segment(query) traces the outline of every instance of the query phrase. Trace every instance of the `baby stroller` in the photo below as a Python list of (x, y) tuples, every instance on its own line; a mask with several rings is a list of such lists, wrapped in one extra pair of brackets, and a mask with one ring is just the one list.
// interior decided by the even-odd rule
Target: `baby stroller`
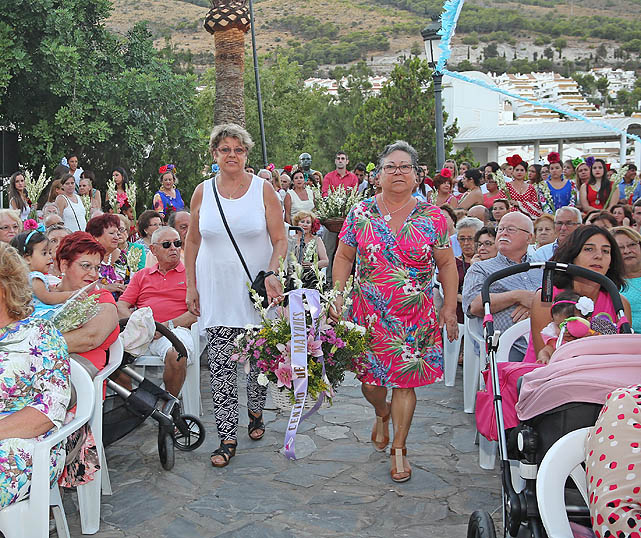
[[(141, 375), (130, 366), (136, 358), (125, 351), (121, 365), (116, 371), (128, 376), (136, 385), (131, 391), (111, 380), (107, 380), (107, 386), (114, 393), (107, 396), (103, 405), (103, 445), (107, 446), (124, 437), (150, 417), (158, 422), (158, 451), (161, 464), (165, 470), (171, 470), (175, 462), (174, 448), (184, 451), (192, 451), (201, 446), (205, 439), (205, 429), (198, 417), (181, 413), (180, 403), (178, 399)], [(156, 323), (156, 331), (168, 338), (174, 348), (178, 353), (178, 360), (186, 360), (187, 352), (181, 341), (173, 334), (171, 330), (160, 323)], [(121, 319), (120, 326), (122, 331), (127, 323), (128, 319)]]
[[(484, 309), (484, 332), (494, 393), (494, 407), (497, 424), (500, 473), (502, 484), (502, 509), (504, 537), (523, 538), (527, 537), (542, 538), (547, 537), (539, 514), (536, 493), (537, 469), (545, 453), (554, 442), (571, 431), (594, 424), (602, 406), (601, 404), (569, 403), (522, 423), (514, 429), (510, 438), (516, 438), (515, 447), (509, 446), (505, 431), (498, 370), (496, 358), (499, 342), (500, 331), (494, 329), (493, 319), (490, 309), (490, 285), (497, 280), (536, 268), (543, 268), (542, 301), (551, 303), (553, 296), (552, 274), (559, 271), (599, 283), (611, 297), (617, 317), (617, 326), (622, 333), (631, 333), (630, 325), (625, 318), (621, 298), (615, 284), (606, 276), (578, 266), (550, 261), (520, 264), (495, 272), (485, 280), (481, 293)], [(565, 486), (566, 508), (570, 521), (590, 526), (589, 511), (576, 489)], [(488, 512), (477, 510), (469, 518), (467, 537), (495, 538), (496, 533), (493, 521)]]

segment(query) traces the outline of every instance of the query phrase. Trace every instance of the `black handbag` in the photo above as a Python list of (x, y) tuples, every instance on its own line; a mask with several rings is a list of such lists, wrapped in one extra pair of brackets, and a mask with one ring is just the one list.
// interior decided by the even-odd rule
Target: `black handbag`
[[(212, 180), (212, 187), (214, 194), (223, 223), (231, 241), (236, 251), (251, 284), (251, 289), (255, 291), (258, 295), (262, 297), (262, 306), (266, 309), (269, 305), (269, 299), (266, 291), (265, 280), (268, 276), (275, 274), (274, 271), (265, 271), (261, 270), (253, 280), (246, 263), (230, 229), (225, 216), (219, 197), (216, 186), (216, 176)], [(253, 302), (253, 298), (251, 293), (249, 293), (251, 302)]]

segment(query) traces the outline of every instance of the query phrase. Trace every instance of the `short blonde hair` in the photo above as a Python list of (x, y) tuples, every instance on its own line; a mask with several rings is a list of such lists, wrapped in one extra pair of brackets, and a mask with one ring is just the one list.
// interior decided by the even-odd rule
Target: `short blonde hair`
[(637, 243), (641, 244), (641, 235), (634, 229), (630, 227), (624, 226), (618, 226), (610, 229), (609, 231), (614, 237), (618, 234), (623, 234), (633, 241)]
[(297, 226), (302, 219), (306, 218), (310, 218), (313, 222), (316, 216), (312, 213), (307, 211), (298, 211), (292, 218), (292, 222), (294, 226)]
[(536, 230), (537, 225), (541, 223), (546, 221), (554, 228), (555, 224), (554, 222), (554, 218), (551, 214), (545, 213), (540, 216), (534, 220), (534, 229)]
[(214, 127), (211, 133), (209, 144), (210, 154), (217, 148), (219, 144), (224, 138), (231, 137), (237, 139), (245, 148), (249, 152), (253, 148), (254, 144), (248, 132), (244, 128), (239, 125), (231, 123), (224, 123), (226, 124), (221, 124)]
[(20, 215), (17, 211), (10, 209), (0, 209), (0, 218), (4, 217), (8, 217), (17, 223), (19, 226), (20, 231), (23, 231), (23, 224)]
[(0, 287), (2, 287), (4, 294), (4, 303), (11, 318), (15, 320), (20, 320), (28, 317), (33, 312), (32, 301), (32, 292), (28, 277), (29, 270), (27, 264), (15, 248), (5, 243), (0, 243)]

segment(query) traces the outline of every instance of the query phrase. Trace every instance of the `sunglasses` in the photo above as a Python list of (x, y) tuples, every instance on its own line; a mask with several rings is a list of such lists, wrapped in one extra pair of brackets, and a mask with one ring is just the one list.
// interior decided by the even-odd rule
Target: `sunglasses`
[(161, 243), (159, 243), (164, 249), (168, 249), (171, 247), (172, 243), (176, 248), (180, 248), (183, 244), (182, 240), (174, 240), (173, 242), (171, 241), (165, 241)]

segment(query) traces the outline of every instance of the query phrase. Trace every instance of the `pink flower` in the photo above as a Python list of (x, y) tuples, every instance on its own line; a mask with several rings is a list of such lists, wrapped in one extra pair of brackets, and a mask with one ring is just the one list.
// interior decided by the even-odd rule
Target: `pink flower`
[(237, 353), (235, 353), (230, 356), (230, 360), (236, 362), (241, 362), (245, 359), (241, 359), (241, 356)]
[(281, 354), (286, 364), (291, 364), (291, 341), (290, 341), (285, 345), (278, 343), (276, 346), (278, 350)]
[(37, 222), (33, 219), (26, 219), (23, 224), (24, 231), (35, 230), (38, 226)]
[(277, 385), (279, 388), (282, 387), (292, 388), (292, 371), (291, 367), (283, 363), (279, 367), (275, 372), (274, 372), (278, 380)]
[(312, 336), (309, 334), (307, 343), (308, 353), (315, 357), (323, 357), (322, 346), (322, 342), (314, 340)]
[(260, 338), (256, 340), (255, 345), (259, 347), (265, 344), (266, 340), (265, 338)]

